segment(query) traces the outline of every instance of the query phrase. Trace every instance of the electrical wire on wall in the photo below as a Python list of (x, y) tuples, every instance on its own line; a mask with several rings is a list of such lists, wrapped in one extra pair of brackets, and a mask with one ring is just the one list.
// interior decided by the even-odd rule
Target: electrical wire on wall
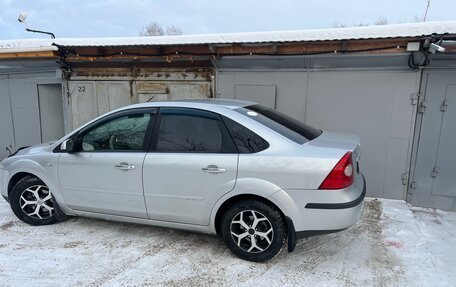
[[(79, 53), (76, 49), (63, 46), (53, 43), (53, 45), (58, 47), (63, 61), (70, 55), (79, 57), (98, 58), (102, 58), (118, 56), (147, 57), (164, 57), (169, 62), (170, 57), (189, 56), (193, 60), (192, 56), (214, 56), (218, 57), (223, 56), (217, 53), (203, 53), (181, 52), (177, 51), (168, 53), (143, 53), (122, 51), (118, 51), (110, 53), (98, 54), (89, 54)], [(343, 54), (358, 53), (367, 52), (371, 52), (395, 49), (402, 49), (407, 47), (399, 45), (391, 45), (389, 46), (363, 49), (349, 50), (332, 50), (313, 52), (280, 54), (274, 53), (264, 53), (246, 52), (229, 54), (229, 56), (279, 56), (277, 55), (286, 56), (301, 56), (312, 55)]]
[[(55, 43), (52, 44), (57, 47), (58, 47), (60, 58), (59, 64), (64, 68), (71, 71), (71, 65), (65, 60), (70, 56), (74, 56), (84, 58), (89, 58), (88, 61), (93, 61), (100, 58), (108, 58), (118, 56), (143, 57), (160, 58), (169, 63), (174, 62), (181, 57), (189, 57), (189, 61), (193, 62), (195, 57), (215, 57), (218, 59), (223, 56), (228, 56), (219, 53), (213, 49), (207, 53), (197, 53), (182, 51), (176, 51), (165, 53), (145, 53), (126, 51), (117, 51), (109, 53), (96, 54), (86, 53), (81, 53), (74, 47), (63, 46)], [(406, 49), (406, 46), (400, 45), (390, 45), (388, 46), (360, 49), (347, 50), (347, 49), (321, 51), (315, 52), (289, 53), (279, 54), (276, 52), (250, 52), (230, 53), (229, 56), (307, 56), (318, 55), (341, 54), (347, 54), (371, 52), (393, 50)], [(419, 51), (410, 52), (408, 63), (409, 68), (416, 70), (422, 67), (428, 66), (430, 62), (430, 53), (436, 53), (431, 47), (439, 43), (443, 40), (435, 41), (436, 37), (429, 37), (422, 39)]]
[(419, 62), (415, 62), (415, 52), (411, 52), (408, 61), (408, 65), (411, 69), (416, 70), (420, 68), (420, 67), (424, 67), (428, 65), (429, 63), (429, 52), (425, 51), (420, 51), (421, 57), (418, 61)]

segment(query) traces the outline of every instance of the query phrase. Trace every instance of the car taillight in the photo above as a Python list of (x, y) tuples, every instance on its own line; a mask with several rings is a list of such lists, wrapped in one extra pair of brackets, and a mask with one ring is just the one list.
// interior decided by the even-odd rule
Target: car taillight
[(342, 189), (347, 187), (353, 184), (354, 178), (354, 169), (352, 159), (352, 152), (347, 152), (327, 176), (318, 189)]

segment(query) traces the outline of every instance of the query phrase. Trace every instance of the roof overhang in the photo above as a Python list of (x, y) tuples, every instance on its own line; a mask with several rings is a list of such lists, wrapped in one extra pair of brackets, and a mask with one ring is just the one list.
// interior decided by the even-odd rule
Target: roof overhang
[(117, 62), (121, 65), (144, 63), (151, 65), (197, 65), (210, 63), (226, 56), (287, 56), (310, 55), (347, 54), (383, 54), (406, 53), (408, 42), (419, 42), (423, 44), (425, 40), (456, 39), (456, 20), (445, 22), (432, 22), (345, 28), (245, 33), (237, 33), (148, 37), (104, 38), (89, 38), (25, 40), (18, 40), (0, 41), (0, 59), (35, 58), (63, 58), (65, 62), (70, 63), (93, 65), (94, 63)]

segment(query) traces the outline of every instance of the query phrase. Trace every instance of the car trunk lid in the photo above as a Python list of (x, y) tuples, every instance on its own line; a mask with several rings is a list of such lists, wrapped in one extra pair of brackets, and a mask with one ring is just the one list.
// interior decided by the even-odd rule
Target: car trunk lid
[(304, 144), (311, 146), (327, 148), (332, 148), (340, 149), (344, 152), (351, 152), (354, 166), (356, 173), (360, 173), (359, 172), (360, 146), (361, 144), (359, 136), (347, 133), (337, 132), (332, 132), (324, 131), (321, 135), (313, 140)]
[(333, 132), (323, 131), (323, 133), (319, 136), (313, 140), (306, 143), (308, 145), (321, 147), (336, 148), (342, 149), (353, 152), (358, 148), (360, 144), (360, 137), (352, 134), (337, 132)]

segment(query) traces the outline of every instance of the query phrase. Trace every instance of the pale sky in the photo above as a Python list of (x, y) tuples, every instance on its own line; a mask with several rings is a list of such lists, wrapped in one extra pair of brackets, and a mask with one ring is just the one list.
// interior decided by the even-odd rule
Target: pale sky
[[(397, 23), (414, 22), (423, 18), (428, 0), (304, 0), (300, 1), (296, 0), (231, 0), (227, 1), (205, 0), (178, 1), (174, 0), (126, 0), (122, 1), (110, 0), (101, 1), (91, 0), (68, 1), (64, 0), (0, 0), (0, 39), (41, 38), (48, 36), (24, 32), (25, 25), (16, 21), (21, 12), (27, 12), (27, 25), (32, 29), (51, 31), (58, 37), (119, 37), (138, 36), (142, 26), (154, 21), (164, 26), (173, 24), (182, 28), (184, 34), (287, 30), (321, 28), (329, 28), (338, 23), (343, 23), (349, 26), (361, 23), (371, 24), (380, 18), (386, 18), (390, 24)], [(428, 16), (428, 21), (456, 20), (456, 0), (431, 0)]]

